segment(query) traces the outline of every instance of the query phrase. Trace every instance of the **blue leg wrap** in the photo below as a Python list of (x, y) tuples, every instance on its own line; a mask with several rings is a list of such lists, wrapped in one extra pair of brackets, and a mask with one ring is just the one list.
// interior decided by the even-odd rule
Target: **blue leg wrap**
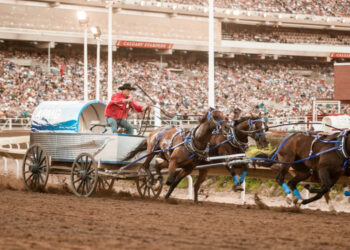
[(350, 191), (348, 190), (347, 189), (344, 193), (345, 196), (350, 196)]
[(296, 189), (294, 189), (293, 192), (295, 197), (299, 199), (303, 199), (302, 198), (298, 190)]
[(241, 184), (242, 183), (243, 183), (247, 174), (247, 171), (243, 171), (241, 176), (239, 180)]
[(291, 193), (291, 191), (287, 184), (285, 182), (284, 184), (283, 182), (282, 187), (287, 195)]
[(236, 174), (233, 178), (236, 186), (237, 185), (239, 184), (239, 181)]

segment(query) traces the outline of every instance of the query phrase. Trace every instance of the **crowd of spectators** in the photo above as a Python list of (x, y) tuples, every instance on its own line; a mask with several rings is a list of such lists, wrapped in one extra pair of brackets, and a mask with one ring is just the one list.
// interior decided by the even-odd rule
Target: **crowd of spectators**
[[(254, 11), (265, 12), (280, 13), (297, 14), (302, 14), (324, 16), (338, 16), (336, 17), (350, 16), (350, 2), (346, 0), (304, 0), (302, 1), (292, 0), (227, 0), (214, 0), (215, 7), (233, 9)], [(182, 4), (193, 5), (207, 6), (207, 1), (195, 0), (155, 0), (161, 2), (170, 2)]]
[(248, 41), (263, 42), (285, 43), (289, 43), (293, 44), (297, 43), (312, 44), (350, 45), (350, 32), (332, 31), (311, 30), (301, 29), (281, 28), (277, 27), (261, 26), (238, 25), (236, 24), (223, 24), (222, 34), (223, 34), (222, 38), (226, 40)]
[[(317, 98), (333, 98), (333, 72), (331, 64), (322, 65), (273, 62), (262, 61), (262, 62), (241, 63), (237, 61), (223, 61), (216, 61), (215, 70), (215, 83), (216, 107), (230, 114), (234, 108), (242, 109), (242, 114), (256, 113), (260, 112), (270, 117), (291, 117), (304, 116), (311, 111), (311, 100)], [(81, 56), (65, 56), (52, 55), (51, 59), (52, 71), (48, 73), (40, 67), (34, 68), (26, 67), (15, 64), (13, 58), (25, 58), (46, 64), (46, 55), (18, 51), (11, 53), (0, 50), (0, 106), (6, 117), (20, 117), (31, 116), (35, 108), (40, 102), (50, 100), (83, 100), (83, 65)], [(153, 99), (158, 101), (164, 109), (181, 116), (201, 115), (206, 108), (207, 100), (207, 63), (199, 61), (187, 65), (184, 60), (173, 58), (167, 60), (161, 65), (159, 61), (146, 58), (139, 58), (135, 56), (131, 58), (116, 56), (113, 62), (113, 92), (118, 91), (117, 87), (126, 82), (133, 84), (137, 83), (146, 90)], [(89, 99), (95, 99), (95, 63), (93, 55), (89, 60)], [(107, 63), (104, 58), (101, 63), (101, 91), (102, 101), (107, 102)], [(135, 99), (142, 103), (149, 102), (140, 90), (133, 93)], [(332, 107), (325, 107), (324, 113), (333, 112)]]

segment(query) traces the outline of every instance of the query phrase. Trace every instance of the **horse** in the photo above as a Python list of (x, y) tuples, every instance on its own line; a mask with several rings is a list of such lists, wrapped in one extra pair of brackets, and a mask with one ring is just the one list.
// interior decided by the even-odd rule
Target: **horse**
[[(268, 143), (266, 136), (266, 132), (268, 128), (264, 121), (259, 117), (243, 117), (238, 120), (234, 121), (231, 125), (229, 134), (217, 134), (211, 137), (210, 142), (211, 148), (210, 152), (210, 156), (223, 155), (227, 155), (243, 153), (247, 152), (248, 146), (248, 136), (249, 136), (256, 141), (258, 148), (263, 148), (267, 147)], [(245, 178), (248, 168), (248, 164), (242, 164), (237, 167), (241, 167), (244, 170), (239, 180), (236, 174), (235, 167), (225, 166), (230, 173), (234, 181), (233, 191), (242, 191), (241, 186)], [(198, 192), (201, 185), (206, 178), (208, 173), (208, 169), (200, 169), (198, 177), (194, 186), (194, 202), (198, 203)]]
[[(191, 173), (194, 167), (205, 161), (208, 155), (209, 149), (209, 142), (214, 130), (220, 133), (229, 133), (230, 125), (223, 113), (217, 110), (210, 108), (208, 112), (203, 116), (199, 122), (199, 125), (187, 133), (175, 127), (165, 127), (159, 128), (151, 132), (147, 138), (124, 158), (123, 161), (127, 161), (133, 157), (138, 153), (147, 150), (148, 155), (143, 165), (148, 170), (150, 163), (156, 154), (160, 156), (164, 160), (161, 164), (157, 164), (156, 167), (157, 174), (162, 182), (160, 171), (160, 169), (168, 167), (168, 177), (166, 183), (170, 187), (165, 197), (166, 201), (168, 199), (175, 188), (184, 177)], [(176, 173), (177, 168), (181, 168), (180, 172)], [(155, 153), (157, 150), (162, 152)]]
[[(276, 179), (277, 183), (283, 188), (287, 196), (287, 202), (291, 204), (292, 200), (296, 205), (305, 205), (319, 199), (329, 192), (339, 179), (341, 175), (346, 173), (347, 164), (349, 159), (350, 139), (349, 130), (345, 130), (333, 134), (321, 135), (317, 133), (309, 132), (296, 132), (286, 137), (275, 152), (270, 155), (271, 162), (262, 165), (265, 166), (270, 166), (276, 162), (280, 165), (280, 169)], [(321, 188), (312, 188), (308, 185), (304, 186), (311, 192), (317, 194), (308, 199), (303, 199), (296, 187), (298, 183), (311, 177), (313, 181), (321, 183)], [(291, 166), (297, 173), (287, 184), (284, 181), (285, 177)], [(328, 204), (329, 197), (325, 196)], [(277, 156), (277, 161), (272, 160)], [(292, 191), (295, 198), (293, 199)]]

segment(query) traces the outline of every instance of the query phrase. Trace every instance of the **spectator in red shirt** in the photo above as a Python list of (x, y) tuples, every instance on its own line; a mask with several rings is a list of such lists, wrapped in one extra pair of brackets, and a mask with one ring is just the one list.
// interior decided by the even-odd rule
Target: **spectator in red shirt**
[(126, 120), (129, 110), (132, 109), (139, 113), (149, 108), (149, 106), (142, 106), (130, 97), (130, 92), (137, 89), (132, 87), (129, 83), (125, 83), (121, 87), (117, 88), (122, 91), (113, 95), (110, 102), (108, 104), (105, 111), (105, 115), (107, 118), (107, 122), (111, 127), (113, 133), (117, 133), (118, 127), (120, 126), (126, 129), (125, 134), (133, 134), (134, 129)]

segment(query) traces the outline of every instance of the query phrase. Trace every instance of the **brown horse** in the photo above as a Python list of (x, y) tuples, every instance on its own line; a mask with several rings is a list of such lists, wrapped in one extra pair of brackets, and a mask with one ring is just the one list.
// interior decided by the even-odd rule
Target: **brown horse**
[[(210, 142), (211, 147), (210, 154), (212, 156), (219, 156), (243, 153), (245, 153), (248, 148), (248, 136), (249, 136), (256, 141), (258, 147), (261, 148), (267, 147), (268, 143), (265, 132), (269, 129), (261, 118), (257, 117), (244, 117), (232, 123), (229, 134), (218, 134), (211, 137)], [(234, 185), (233, 187), (234, 191), (242, 190), (240, 187), (244, 180), (248, 169), (248, 164), (241, 164), (243, 165), (237, 166), (242, 168), (243, 172), (240, 179), (238, 179), (236, 174), (235, 167), (226, 167), (231, 174), (234, 181)], [(200, 186), (206, 178), (208, 173), (208, 169), (200, 169), (198, 178), (194, 186), (194, 201), (198, 203), (198, 193)]]
[[(281, 144), (278, 149), (274, 152), (272, 158), (277, 155), (277, 160), (280, 165), (280, 170), (276, 178), (276, 180), (282, 187), (287, 195), (287, 201), (292, 201), (292, 196), (291, 192), (293, 191), (295, 197), (294, 204), (300, 203), (304, 205), (319, 199), (324, 195), (329, 192), (332, 186), (336, 184), (341, 175), (344, 174), (349, 157), (350, 143), (350, 136), (348, 130), (329, 135), (323, 135), (299, 132), (289, 135)], [(308, 185), (304, 186), (312, 193), (316, 193), (316, 195), (308, 199), (303, 200), (296, 187), (298, 183), (310, 177), (321, 184), (321, 188), (312, 188)], [(287, 185), (284, 181), (285, 176), (288, 172), (291, 166), (296, 172), (296, 176), (291, 179)], [(271, 165), (274, 163), (270, 163), (263, 166)]]
[[(177, 128), (171, 127), (160, 128), (151, 132), (146, 141), (142, 142), (139, 146), (129, 153), (123, 161), (127, 161), (133, 157), (138, 153), (143, 151), (147, 148), (147, 154), (149, 154), (144, 163), (144, 166), (148, 169), (150, 163), (156, 154), (157, 154), (164, 160), (163, 163), (156, 166), (157, 171), (160, 177), (160, 169), (163, 168), (168, 167), (168, 177), (166, 184), (171, 186), (164, 199), (168, 199), (174, 189), (183, 178), (192, 172), (193, 169), (207, 158), (209, 150), (209, 141), (214, 130), (216, 130), (220, 133), (228, 133), (230, 128), (229, 123), (221, 112), (211, 108), (200, 121), (199, 125), (188, 133), (185, 133)], [(152, 153), (160, 149), (163, 152), (156, 153)], [(176, 172), (177, 168), (181, 168), (180, 172)]]

